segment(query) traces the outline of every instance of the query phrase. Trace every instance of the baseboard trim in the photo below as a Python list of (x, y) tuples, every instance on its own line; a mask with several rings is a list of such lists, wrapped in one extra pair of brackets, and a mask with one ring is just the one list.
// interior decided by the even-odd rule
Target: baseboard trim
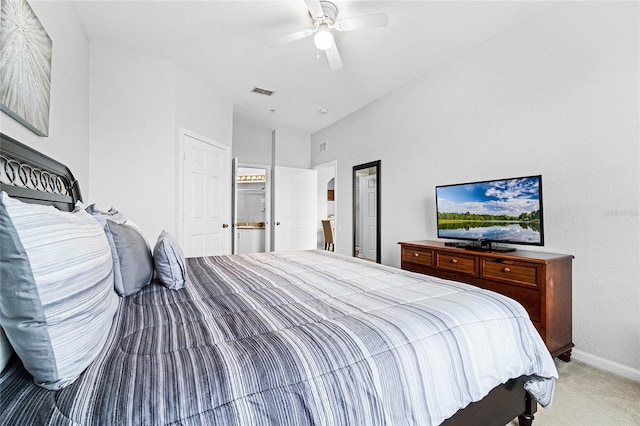
[(591, 354), (574, 348), (572, 351), (572, 358), (596, 368), (610, 372), (635, 381), (640, 382), (640, 370), (635, 369)]

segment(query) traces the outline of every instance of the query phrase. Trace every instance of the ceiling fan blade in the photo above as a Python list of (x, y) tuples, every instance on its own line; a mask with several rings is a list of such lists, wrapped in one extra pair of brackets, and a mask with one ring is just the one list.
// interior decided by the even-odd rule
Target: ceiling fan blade
[(335, 42), (331, 45), (331, 48), (325, 51), (331, 70), (334, 71), (341, 69), (343, 66), (342, 60)]
[(304, 30), (289, 34), (278, 38), (269, 42), (268, 45), (271, 47), (276, 47), (298, 40), (310, 36), (315, 30), (309, 29)]
[(378, 13), (376, 14), (367, 15), (340, 20), (335, 22), (335, 28), (339, 31), (348, 31), (362, 29), (381, 27), (386, 27), (388, 23), (388, 17), (386, 13)]
[(305, 2), (309, 11), (312, 16), (312, 17), (317, 18), (324, 16), (324, 12), (321, 5), (319, 0), (305, 0)]

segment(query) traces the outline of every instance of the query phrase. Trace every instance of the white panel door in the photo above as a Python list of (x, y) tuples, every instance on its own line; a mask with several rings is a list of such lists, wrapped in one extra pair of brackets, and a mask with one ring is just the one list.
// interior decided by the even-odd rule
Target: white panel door
[(230, 151), (228, 147), (210, 140), (190, 134), (184, 133), (183, 138), (184, 153), (183, 160), (183, 245), (186, 257), (192, 257), (230, 254), (231, 235), (230, 218), (231, 213), (230, 198), (231, 187), (230, 160)]
[(315, 220), (316, 214), (316, 187), (317, 171), (313, 170), (284, 167), (275, 167), (274, 182), (274, 251), (317, 249), (317, 237)]
[(376, 256), (377, 234), (376, 230), (377, 226), (377, 209), (376, 190), (377, 180), (375, 175), (359, 178), (360, 186), (359, 190), (360, 198), (360, 222), (364, 227), (360, 236), (360, 257), (371, 260), (376, 260)]

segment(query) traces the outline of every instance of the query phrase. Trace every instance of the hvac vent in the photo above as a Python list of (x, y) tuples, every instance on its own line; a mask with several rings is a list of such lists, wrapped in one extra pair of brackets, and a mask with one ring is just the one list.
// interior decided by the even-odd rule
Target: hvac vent
[(262, 88), (257, 87), (253, 87), (255, 88), (251, 91), (254, 93), (263, 94), (261, 95), (271, 96), (274, 92), (270, 90)]
[(319, 147), (320, 151), (320, 152), (325, 151), (326, 151), (327, 147), (327, 141), (325, 141), (321, 143)]

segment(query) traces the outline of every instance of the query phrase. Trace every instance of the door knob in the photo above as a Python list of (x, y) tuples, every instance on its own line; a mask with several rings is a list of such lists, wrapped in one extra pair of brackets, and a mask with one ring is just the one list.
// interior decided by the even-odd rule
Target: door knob
[(223, 228), (228, 228), (229, 226), (229, 225), (225, 223), (225, 224), (222, 225)]
[(280, 222), (276, 222), (276, 226), (279, 226), (280, 224)]

